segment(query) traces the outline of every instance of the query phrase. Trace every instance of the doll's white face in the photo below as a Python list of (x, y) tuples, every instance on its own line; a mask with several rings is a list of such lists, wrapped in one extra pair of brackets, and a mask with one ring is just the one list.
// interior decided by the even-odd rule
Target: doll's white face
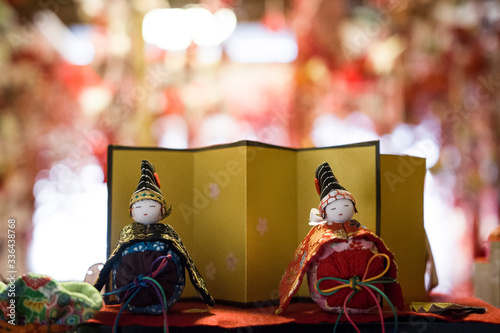
[(354, 206), (351, 200), (347, 199), (338, 199), (329, 204), (325, 208), (325, 217), (327, 222), (342, 223), (351, 220), (354, 214)]
[(161, 205), (159, 202), (152, 200), (142, 200), (137, 202), (132, 205), (131, 215), (134, 221), (143, 224), (147, 225), (161, 221)]

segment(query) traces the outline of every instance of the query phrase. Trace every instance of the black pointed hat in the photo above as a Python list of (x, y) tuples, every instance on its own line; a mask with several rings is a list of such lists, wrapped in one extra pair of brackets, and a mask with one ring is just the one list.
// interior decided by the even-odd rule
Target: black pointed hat
[(130, 208), (136, 202), (147, 199), (152, 200), (159, 202), (162, 206), (162, 219), (169, 215), (172, 209), (172, 207), (170, 203), (167, 204), (165, 199), (162, 194), (160, 187), (161, 187), (160, 182), (158, 175), (155, 171), (154, 167), (148, 160), (143, 160), (141, 164), (141, 177), (139, 181), (138, 185), (132, 196), (130, 200)]
[(348, 199), (352, 201), (354, 205), (355, 212), (357, 212), (356, 207), (356, 202), (352, 194), (345, 189), (339, 182), (335, 176), (330, 166), (326, 161), (317, 167), (315, 174), (315, 181), (316, 189), (319, 195), (321, 201), (319, 207), (320, 212), (323, 213), (326, 206), (330, 203), (336, 200), (341, 199)]

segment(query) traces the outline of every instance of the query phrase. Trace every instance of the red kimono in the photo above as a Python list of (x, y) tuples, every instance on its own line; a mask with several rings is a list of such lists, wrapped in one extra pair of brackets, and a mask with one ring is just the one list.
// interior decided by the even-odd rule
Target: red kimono
[[(361, 277), (365, 274), (367, 278), (379, 275), (388, 264), (383, 257), (375, 257), (367, 270), (368, 261), (375, 253), (382, 253), (388, 256), (390, 261), (388, 270), (383, 277), (397, 278), (397, 268), (393, 255), (386, 247), (382, 239), (356, 221), (352, 220), (342, 223), (325, 223), (314, 226), (298, 247), (279, 286), (280, 300), (280, 306), (276, 313), (284, 313), (293, 296), (300, 286), (305, 273), (308, 272), (308, 276), (311, 296), (322, 308), (332, 311), (340, 310), (344, 300), (354, 289), (348, 288), (342, 288), (332, 296), (323, 296), (316, 290), (316, 282), (325, 277), (333, 277), (348, 280), (355, 276)], [(354, 295), (348, 304), (350, 312), (359, 312), (376, 307), (376, 303), (367, 291), (361, 290)], [(402, 309), (404, 305), (401, 287), (398, 282), (383, 284), (373, 284), (387, 295), (396, 308)], [(327, 280), (320, 283), (322, 291), (342, 284), (336, 281)]]

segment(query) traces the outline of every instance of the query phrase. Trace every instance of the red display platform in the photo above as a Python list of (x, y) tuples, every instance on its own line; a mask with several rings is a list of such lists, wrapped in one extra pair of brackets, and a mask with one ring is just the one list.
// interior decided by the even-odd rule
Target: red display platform
[[(321, 310), (315, 303), (292, 303), (284, 315), (274, 315), (275, 306), (245, 308), (241, 308), (219, 304), (205, 312), (195, 312), (199, 310), (206, 310), (204, 303), (192, 302), (179, 302), (168, 312), (168, 324), (170, 328), (185, 328), (189, 327), (220, 328), (224, 331), (231, 329), (254, 328), (252, 332), (256, 332), (255, 328), (292, 326), (314, 328), (325, 327), (331, 331), (338, 315)], [(458, 327), (466, 328), (465, 332), (474, 327), (483, 331), (500, 331), (500, 309), (475, 298), (463, 298), (445, 301), (469, 306), (486, 308), (486, 314), (472, 314), (460, 319), (434, 314), (419, 314), (412, 312), (398, 312), (399, 328), (405, 327), (406, 331), (424, 332), (433, 331), (433, 326), (438, 331), (453, 325), (455, 332)], [(147, 328), (156, 328), (163, 327), (163, 316), (137, 315), (124, 311), (120, 316), (119, 326), (142, 327), (142, 331), (147, 331)], [(88, 323), (92, 325), (103, 325), (107, 327), (112, 327), (120, 306), (106, 306)], [(365, 324), (369, 324), (376, 332), (380, 330), (380, 315), (350, 315), (360, 328)], [(384, 313), (386, 328), (389, 333), (394, 326), (394, 320), (392, 312)], [(344, 315), (340, 320), (343, 326), (350, 326)], [(408, 327), (415, 329), (409, 331)]]

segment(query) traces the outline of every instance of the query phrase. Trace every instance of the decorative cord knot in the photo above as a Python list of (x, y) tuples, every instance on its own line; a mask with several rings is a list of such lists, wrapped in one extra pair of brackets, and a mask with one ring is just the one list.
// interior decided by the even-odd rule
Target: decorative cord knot
[(144, 274), (142, 274), (135, 278), (133, 282), (135, 287), (148, 287), (147, 279), (146, 281), (145, 279), (143, 278), (147, 276)]
[(362, 287), (358, 285), (358, 282), (360, 282), (360, 278), (358, 276), (354, 276), (349, 279), (349, 283), (348, 287), (349, 287), (355, 291), (356, 292), (362, 290)]
[[(354, 276), (348, 279), (343, 279), (332, 277), (326, 277), (319, 280), (316, 284), (316, 289), (322, 296), (330, 296), (344, 288), (351, 288), (352, 290), (346, 297), (342, 308), (334, 327), (334, 332), (336, 331), (340, 318), (344, 312), (348, 320), (358, 333), (360, 332), (355, 324), (350, 317), (347, 311), (347, 305), (356, 293), (364, 289), (371, 295), (375, 302), (379, 311), (382, 327), (382, 332), (385, 333), (385, 328), (383, 324), (384, 320), (382, 310), (376, 296), (372, 290), (378, 293), (390, 306), (395, 318), (395, 325), (394, 332), (397, 332), (398, 320), (396, 311), (392, 303), (383, 291), (382, 291), (373, 284), (395, 283), (397, 280), (390, 277), (384, 277), (390, 266), (390, 258), (385, 253), (377, 253), (372, 256), (368, 262), (362, 279), (360, 280), (359, 276)], [(387, 264), (382, 273), (376, 276), (369, 278), (366, 277), (370, 266), (373, 260), (378, 257), (382, 257), (386, 259)], [(327, 280), (333, 281), (341, 283), (341, 285), (325, 290), (320, 289), (320, 284)]]
[(153, 287), (160, 301), (164, 318), (164, 332), (168, 333), (167, 312), (167, 303), (164, 291), (161, 285), (155, 280), (156, 276), (162, 273), (166, 267), (169, 260), (173, 257), (169, 254), (156, 258), (151, 265), (149, 275), (141, 274), (133, 279), (134, 280), (128, 284), (116, 290), (104, 294), (104, 296), (115, 294), (120, 294), (124, 292), (126, 293), (120, 300), (122, 306), (115, 320), (113, 329), (113, 333), (117, 331), (120, 316), (122, 312), (132, 300), (140, 291), (143, 288)]

